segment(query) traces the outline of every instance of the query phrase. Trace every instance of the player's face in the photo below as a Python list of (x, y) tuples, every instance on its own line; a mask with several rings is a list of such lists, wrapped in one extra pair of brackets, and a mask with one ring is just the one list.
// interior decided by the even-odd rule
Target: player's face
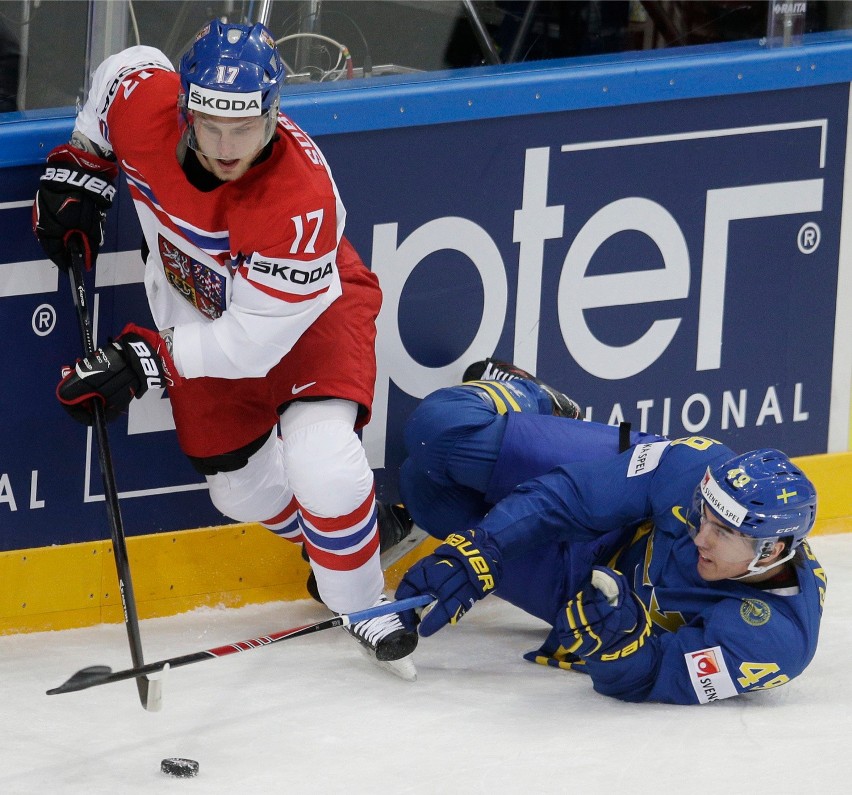
[(244, 175), (265, 145), (266, 131), (266, 117), (226, 118), (195, 112), (193, 122), (199, 160), (204, 168), (223, 181), (233, 181)]
[(748, 572), (748, 566), (755, 556), (755, 543), (753, 539), (726, 525), (710, 514), (706, 505), (703, 505), (698, 530), (693, 539), (698, 551), (698, 560), (697, 569), (700, 576), (707, 581), (713, 581), (742, 576)]

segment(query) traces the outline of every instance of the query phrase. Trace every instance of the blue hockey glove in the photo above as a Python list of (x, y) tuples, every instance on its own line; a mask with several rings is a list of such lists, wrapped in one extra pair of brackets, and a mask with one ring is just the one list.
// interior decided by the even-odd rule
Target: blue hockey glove
[(589, 584), (572, 599), (568, 601), (565, 609), (557, 618), (556, 629), (562, 646), (570, 653), (583, 657), (593, 657), (602, 661), (611, 661), (628, 656), (643, 646), (650, 633), (650, 617), (644, 605), (632, 590), (626, 577), (613, 569), (597, 566), (593, 570)]
[(466, 530), (448, 535), (444, 543), (437, 547), (433, 553), (417, 562), (404, 576), (396, 592), (397, 600), (421, 594), (432, 594), (437, 601), (422, 611), (419, 633), (425, 637), (433, 634), (447, 624), (456, 624), (467, 611), (478, 601), (496, 588), (502, 569), (500, 552), (483, 531)]

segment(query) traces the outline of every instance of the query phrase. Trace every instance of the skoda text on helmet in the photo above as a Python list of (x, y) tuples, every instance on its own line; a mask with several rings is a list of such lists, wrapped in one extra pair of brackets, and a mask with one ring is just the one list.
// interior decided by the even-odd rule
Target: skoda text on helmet
[(228, 24), (213, 20), (198, 33), (193, 44), (181, 59), (179, 68), (181, 85), (179, 100), (181, 121), (187, 137), (187, 144), (194, 149), (199, 149), (195, 131), (195, 114), (199, 113), (230, 120), (242, 118), (265, 117), (265, 122), (260, 143), (260, 149), (269, 142), (275, 130), (279, 105), (280, 89), (286, 72), (272, 36), (261, 23), (253, 26)]
[[(816, 515), (817, 497), (815, 487), (799, 468), (781, 451), (765, 448), (737, 456), (722, 464), (708, 469), (694, 493), (687, 523), (693, 538), (697, 535), (705, 506), (710, 516), (754, 540), (755, 557), (748, 566), (749, 573), (763, 572), (790, 559), (813, 527)], [(768, 557), (778, 540), (789, 541), (787, 553), (768, 566), (759, 565), (762, 558)]]

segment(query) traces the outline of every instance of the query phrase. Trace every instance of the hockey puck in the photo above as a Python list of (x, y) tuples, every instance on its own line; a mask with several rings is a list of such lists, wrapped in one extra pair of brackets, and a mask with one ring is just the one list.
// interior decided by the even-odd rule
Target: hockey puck
[(195, 760), (183, 758), (166, 758), (161, 761), (161, 771), (166, 774), (174, 777), (187, 778), (197, 776), (199, 769), (199, 763)]

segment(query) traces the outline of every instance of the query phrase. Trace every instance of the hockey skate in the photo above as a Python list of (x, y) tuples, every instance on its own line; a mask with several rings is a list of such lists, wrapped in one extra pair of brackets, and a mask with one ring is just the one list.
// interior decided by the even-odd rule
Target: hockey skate
[[(400, 504), (387, 505), (381, 502), (377, 502), (377, 517), (380, 545), (380, 554), (382, 558), (382, 568), (385, 569), (397, 561), (408, 549), (399, 549), (400, 555), (387, 554), (412, 534), (413, 521), (407, 510)], [(311, 597), (319, 603), (323, 603), (319, 594), (315, 576), (311, 570), (306, 583), (306, 588)], [(302, 547), (302, 558), (309, 563), (309, 558), (304, 547)], [(425, 535), (419, 530), (419, 536)]]
[[(346, 631), (360, 644), (362, 651), (374, 664), (407, 681), (416, 681), (416, 670), (411, 656), (418, 643), (418, 632), (407, 630), (403, 625), (397, 613), (387, 615), (365, 620), (346, 627)], [(376, 602), (374, 606), (387, 603), (390, 601), (383, 593)]]
[(573, 419), (583, 419), (583, 414), (579, 405), (565, 394), (546, 384), (528, 372), (510, 363), (497, 360), (490, 357), (474, 363), (467, 368), (463, 375), (463, 382), (480, 380), (503, 381), (511, 381), (517, 379), (522, 379), (530, 381), (536, 384), (547, 393), (551, 401), (552, 407), (552, 415)]

